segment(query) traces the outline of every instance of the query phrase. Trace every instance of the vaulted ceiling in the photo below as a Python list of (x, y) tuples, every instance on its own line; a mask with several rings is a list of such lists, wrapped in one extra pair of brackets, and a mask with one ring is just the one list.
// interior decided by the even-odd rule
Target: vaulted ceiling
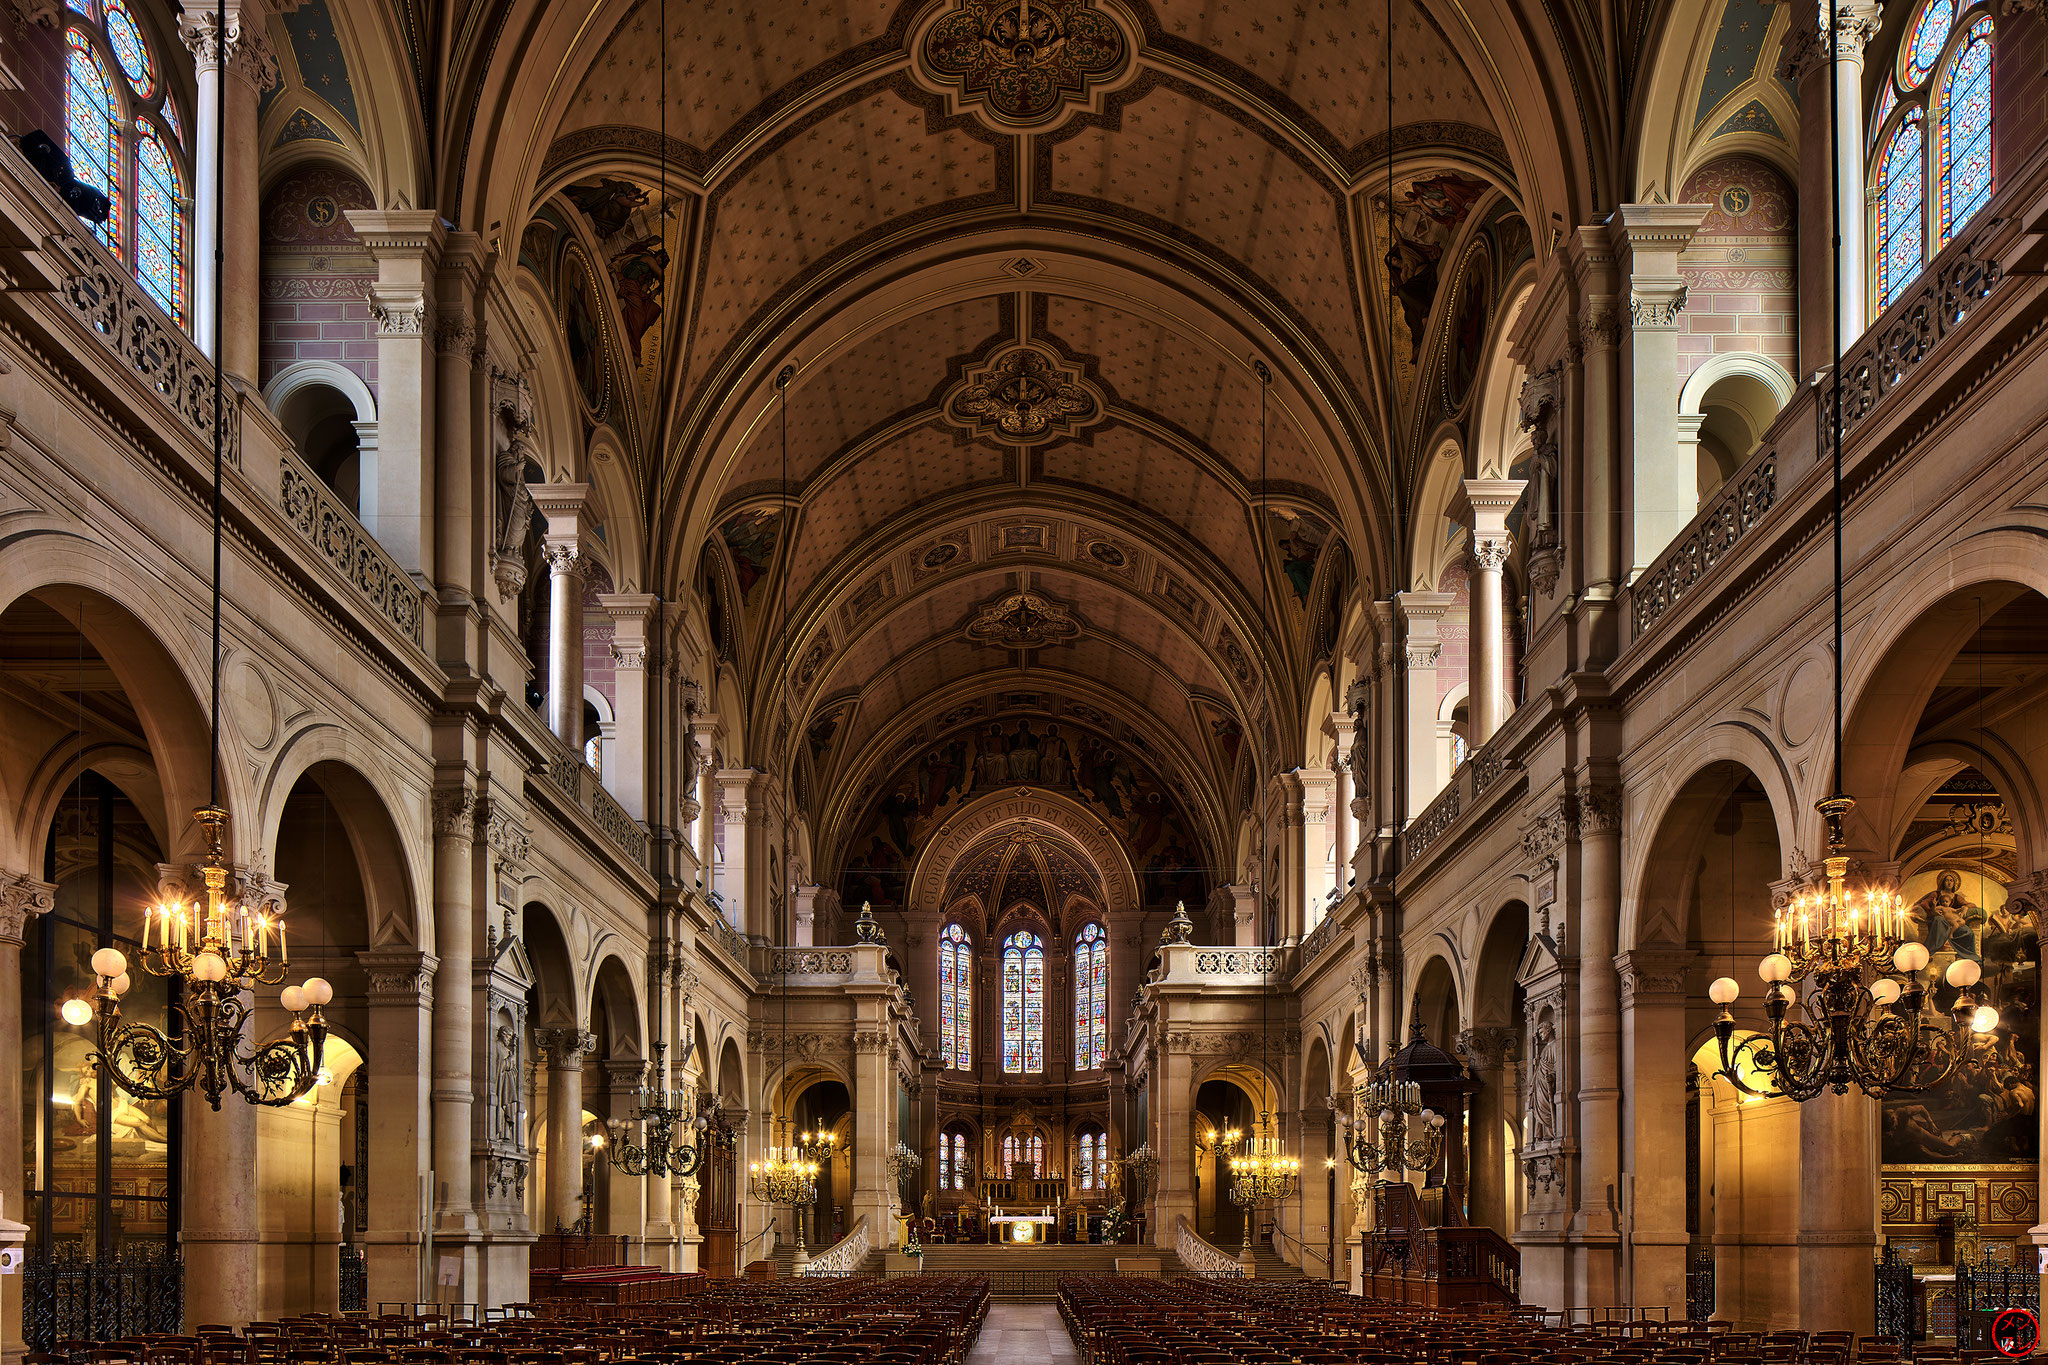
[(1242, 718), (1253, 743), (1299, 739), (1311, 666), (1332, 646), (1331, 596), (1352, 582), (1391, 583), (1395, 470), (1465, 399), (1448, 374), (1447, 314), (1471, 294), (1497, 319), (1504, 277), (1546, 247), (1528, 225), (1573, 220), (1599, 172), (1557, 15), (1539, 43), (1520, 4), (1392, 0), (828, 0), (786, 6), (743, 0), (582, 0), (513, 13), (450, 74), (475, 92), (459, 167), (441, 198), (490, 223), (573, 374), (585, 425), (624, 453), (593, 475), (624, 543), (656, 547), (617, 577), (695, 588), (726, 624), (753, 761), (775, 768), (790, 722), (770, 719), (768, 678), (789, 648), (799, 734), (831, 722), (811, 786), (815, 814), (964, 699), (1020, 692), (1117, 711), (1209, 803), (1234, 789), (1236, 756), (1207, 741), (1218, 716)]

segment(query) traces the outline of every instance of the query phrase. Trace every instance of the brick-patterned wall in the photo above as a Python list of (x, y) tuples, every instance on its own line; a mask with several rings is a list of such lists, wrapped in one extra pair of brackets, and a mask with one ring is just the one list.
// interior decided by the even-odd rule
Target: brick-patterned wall
[(17, 29), (12, 11), (0, 10), (0, 58), (24, 88), (0, 91), (0, 122), (10, 139), (40, 127), (62, 146), (66, 129), (63, 106), (65, 45), (62, 28), (29, 22)]
[(2040, 151), (2043, 129), (2048, 127), (2048, 17), (2037, 10), (2015, 14), (1998, 13), (1993, 75), (1993, 132), (1994, 176), (2000, 178)]
[(291, 172), (266, 195), (262, 211), (263, 252), (259, 384), (267, 384), (282, 369), (302, 359), (327, 359), (344, 365), (377, 392), (376, 345), (365, 290), (374, 275), (374, 263), (346, 222), (346, 211), (375, 206), (367, 186), (346, 171), (311, 164)]
[(1469, 676), (1470, 640), (1470, 608), (1469, 571), (1461, 555), (1459, 561), (1447, 568), (1440, 577), (1436, 590), (1455, 594), (1455, 600), (1439, 621), (1438, 631), (1441, 644), (1437, 665), (1437, 706), (1440, 711), (1444, 698), (1466, 685)]
[(583, 607), (584, 680), (587, 687), (599, 693), (610, 705), (616, 702), (615, 666), (610, 647), (617, 631), (615, 625), (597, 598), (615, 591), (609, 573), (602, 565), (591, 563), (586, 573)]
[(1776, 169), (1754, 157), (1722, 157), (1695, 172), (1681, 191), (1680, 202), (1710, 205), (1709, 213), (1680, 262), (1689, 293), (1680, 317), (1680, 372), (1687, 377), (1715, 354), (1751, 352), (1767, 356), (1797, 374), (1797, 297), (1795, 260), (1796, 200), (1790, 185)]

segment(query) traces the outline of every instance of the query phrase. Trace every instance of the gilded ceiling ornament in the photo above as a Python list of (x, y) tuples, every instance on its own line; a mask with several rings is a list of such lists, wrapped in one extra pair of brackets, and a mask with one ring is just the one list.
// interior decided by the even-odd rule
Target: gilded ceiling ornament
[(980, 607), (966, 627), (966, 637), (973, 643), (1009, 649), (1038, 649), (1067, 642), (1079, 635), (1081, 628), (1069, 608), (1035, 589), (1027, 587), (1003, 594)]
[(992, 121), (1010, 127), (1036, 127), (1051, 123), (1069, 107), (1086, 101), (1091, 87), (1114, 79), (1130, 68), (1131, 45), (1118, 25), (1087, 0), (955, 0), (955, 7), (926, 32), (921, 50), (929, 76), (956, 89), (959, 106), (980, 108)]
[(949, 397), (943, 408), (948, 419), (976, 436), (1023, 444), (1036, 444), (1072, 434), (1100, 419), (1104, 405), (1076, 370), (1045, 349), (1023, 344), (997, 353), (986, 364), (968, 370), (960, 386)]

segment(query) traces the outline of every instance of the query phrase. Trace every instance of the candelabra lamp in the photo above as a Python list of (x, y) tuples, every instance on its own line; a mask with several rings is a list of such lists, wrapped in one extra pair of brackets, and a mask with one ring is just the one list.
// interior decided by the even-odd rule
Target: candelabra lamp
[(1970, 958), (1956, 957), (1943, 974), (1955, 994), (1948, 1034), (1922, 1029), (1928, 949), (1910, 938), (1907, 902), (1888, 885), (1850, 889), (1843, 823), (1854, 801), (1839, 794), (1817, 803), (1826, 825), (1828, 848), (1822, 884), (1795, 899), (1774, 916), (1773, 951), (1759, 962), (1770, 1032), (1735, 1038), (1736, 1020), (1729, 1008), (1741, 995), (1737, 981), (1726, 976), (1711, 983), (1708, 997), (1722, 1009), (1716, 1025), (1722, 1077), (1745, 1094), (1804, 1101), (1829, 1090), (1844, 1095), (1852, 1084), (1872, 1096), (1923, 1091), (1946, 1081), (1978, 1036), (1998, 1027), (1998, 1010), (1976, 998), (1982, 967)]
[(1242, 1152), (1230, 1159), (1232, 1178), (1231, 1197), (1235, 1203), (1245, 1207), (1278, 1203), (1292, 1197), (1299, 1190), (1300, 1160), (1286, 1153), (1276, 1119), (1262, 1111), (1251, 1138)]
[(1226, 1126), (1220, 1130), (1211, 1125), (1195, 1138), (1196, 1149), (1200, 1154), (1207, 1155), (1213, 1152), (1229, 1157), (1236, 1153), (1244, 1139), (1243, 1131), (1233, 1126)]
[[(694, 1175), (702, 1165), (716, 1097), (701, 1094), (692, 1105), (670, 1090), (665, 1055), (666, 1043), (655, 1042), (654, 1085), (641, 1084), (634, 1115), (642, 1131), (637, 1143), (625, 1124), (615, 1120), (607, 1123), (607, 1150), (612, 1167), (630, 1175), (668, 1175), (681, 1178)], [(685, 1065), (692, 1049), (686, 1045), (683, 1057)]]
[(779, 1117), (774, 1122), (775, 1132), (780, 1141), (768, 1147), (761, 1160), (749, 1163), (749, 1190), (752, 1197), (764, 1203), (792, 1207), (814, 1202), (816, 1194), (816, 1181), (821, 1167), (793, 1139), (794, 1120)]
[(278, 1108), (301, 1097), (318, 1085), (328, 1030), (321, 1009), (333, 999), (332, 985), (318, 977), (280, 991), (280, 1003), (293, 1017), (287, 1037), (243, 1051), (253, 1009), (245, 996), (257, 986), (279, 984), (289, 968), (284, 922), (229, 898), (224, 846), (227, 811), (210, 805), (194, 813), (205, 832), (207, 850), (202, 867), (206, 904), (171, 902), (145, 908), (138, 967), (151, 975), (179, 979), (183, 1002), (172, 1009), (178, 1025), (168, 1032), (144, 1022), (122, 1022), (119, 1001), (131, 986), (130, 961), (118, 948), (100, 948), (90, 961), (98, 985), (96, 1009), (80, 999), (67, 1000), (59, 1012), (66, 1023), (78, 1028), (98, 1017), (100, 1042), (91, 1060), (122, 1090), (139, 1099), (158, 1100), (196, 1089), (216, 1112), (230, 1090), (254, 1104)]

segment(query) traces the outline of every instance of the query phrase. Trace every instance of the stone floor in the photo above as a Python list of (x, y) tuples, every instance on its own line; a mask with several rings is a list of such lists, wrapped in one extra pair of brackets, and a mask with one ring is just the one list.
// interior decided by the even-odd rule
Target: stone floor
[(981, 1335), (968, 1357), (969, 1365), (1006, 1365), (1010, 1362), (1027, 1362), (1031, 1365), (1067, 1365), (1080, 1359), (1053, 1304), (999, 1304), (991, 1304)]

